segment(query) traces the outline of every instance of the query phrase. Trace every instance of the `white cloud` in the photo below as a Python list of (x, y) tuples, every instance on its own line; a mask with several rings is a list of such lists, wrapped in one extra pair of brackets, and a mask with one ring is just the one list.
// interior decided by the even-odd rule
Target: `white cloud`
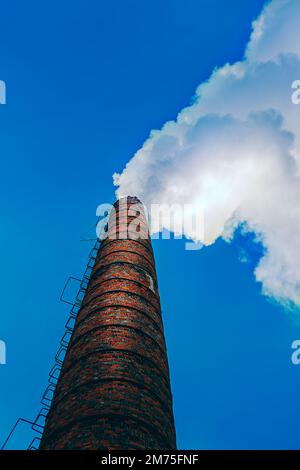
[(259, 237), (265, 248), (265, 253), (255, 271), (256, 279), (262, 283), (263, 292), (285, 305), (295, 304), (300, 306), (300, 179), (299, 175), (300, 155), (300, 106), (293, 105), (291, 100), (293, 80), (300, 79), (300, 0), (274, 0), (266, 6), (261, 15), (254, 23), (251, 38), (243, 61), (217, 69), (208, 81), (198, 87), (195, 102), (180, 112), (176, 121), (167, 122), (160, 131), (152, 131), (149, 138), (126, 166), (121, 175), (115, 175), (115, 183), (119, 186), (117, 196), (129, 194), (138, 196), (147, 205), (154, 203), (192, 203), (205, 208), (205, 235), (204, 244), (209, 245), (219, 237), (230, 238), (237, 225), (242, 222)]
[(292, 53), (300, 55), (299, 28), (300, 4), (299, 0), (275, 0), (268, 3), (260, 16), (253, 24), (253, 30), (250, 41), (247, 48), (246, 54), (248, 59), (254, 61), (260, 61), (275, 60), (278, 55)]

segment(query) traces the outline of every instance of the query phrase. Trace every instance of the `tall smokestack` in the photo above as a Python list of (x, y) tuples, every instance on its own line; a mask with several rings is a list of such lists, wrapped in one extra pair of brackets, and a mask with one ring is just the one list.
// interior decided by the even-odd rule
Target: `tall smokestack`
[[(137, 198), (127, 197), (115, 203), (117, 225), (110, 216), (108, 227), (108, 236), (101, 244), (86, 293), (79, 311), (46, 423), (40, 449), (133, 449), (176, 449), (176, 443), (168, 365), (154, 259), (146, 218), (143, 207)], [(131, 211), (138, 203), (140, 214), (136, 226)], [(139, 235), (131, 233), (139, 224)], [(112, 239), (115, 230), (117, 239)], [(127, 203), (124, 209), (124, 199)]]

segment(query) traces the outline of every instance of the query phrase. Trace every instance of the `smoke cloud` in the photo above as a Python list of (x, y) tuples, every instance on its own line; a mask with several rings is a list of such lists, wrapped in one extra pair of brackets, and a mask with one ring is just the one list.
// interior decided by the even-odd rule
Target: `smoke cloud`
[(219, 236), (230, 241), (237, 227), (243, 224), (244, 230), (254, 232), (264, 248), (264, 254), (255, 270), (256, 280), (262, 283), (263, 293), (287, 307), (300, 307), (300, 109), (292, 85), (300, 76), (300, 0), (273, 0), (267, 4), (259, 17), (253, 24), (253, 30), (242, 61), (215, 70), (208, 81), (198, 86), (193, 104), (181, 111), (175, 121), (167, 122), (161, 130), (153, 130), (143, 146), (127, 164), (122, 173), (114, 175), (114, 182), (118, 187), (116, 196), (137, 195), (147, 206), (153, 203), (191, 203), (205, 209), (204, 245), (211, 245)]

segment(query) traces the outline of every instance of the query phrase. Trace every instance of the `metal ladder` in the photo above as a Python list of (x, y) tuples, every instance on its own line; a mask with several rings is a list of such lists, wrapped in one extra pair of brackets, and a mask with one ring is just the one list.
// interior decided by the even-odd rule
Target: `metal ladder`
[[(50, 409), (54, 394), (68, 346), (74, 327), (77, 315), (79, 311), (89, 283), (90, 278), (101, 242), (97, 238), (95, 244), (89, 253), (87, 266), (81, 279), (70, 276), (67, 280), (59, 300), (72, 306), (71, 307), (68, 318), (65, 325), (65, 331), (59, 343), (59, 347), (54, 358), (54, 364), (49, 373), (48, 384), (42, 396), (41, 403), (42, 407), (33, 422), (22, 418), (18, 419), (9, 434), (1, 448), (3, 450), (16, 428), (20, 421), (30, 424), (32, 430), (39, 435), (35, 436), (30, 443), (27, 450), (38, 450), (44, 429), (47, 416)], [(79, 288), (74, 301), (72, 302), (63, 298), (68, 285), (71, 280), (79, 281)]]

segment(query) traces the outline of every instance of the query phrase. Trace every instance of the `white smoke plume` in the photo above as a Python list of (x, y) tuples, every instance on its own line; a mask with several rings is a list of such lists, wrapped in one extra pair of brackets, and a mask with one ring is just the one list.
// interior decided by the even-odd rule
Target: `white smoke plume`
[(237, 226), (242, 224), (255, 233), (264, 247), (264, 254), (255, 270), (256, 280), (262, 283), (264, 294), (275, 299), (287, 307), (300, 307), (300, 107), (291, 84), (300, 78), (300, 0), (273, 0), (267, 4), (259, 17), (253, 24), (253, 30), (242, 61), (215, 70), (208, 81), (198, 87), (193, 104), (181, 111), (175, 121), (167, 122), (162, 129), (152, 131), (143, 146), (127, 164), (122, 173), (114, 175), (114, 182), (118, 187), (116, 196), (137, 195), (147, 206), (153, 203), (191, 203), (205, 208), (205, 235), (202, 241), (206, 245), (212, 244), (220, 236), (230, 241)]

